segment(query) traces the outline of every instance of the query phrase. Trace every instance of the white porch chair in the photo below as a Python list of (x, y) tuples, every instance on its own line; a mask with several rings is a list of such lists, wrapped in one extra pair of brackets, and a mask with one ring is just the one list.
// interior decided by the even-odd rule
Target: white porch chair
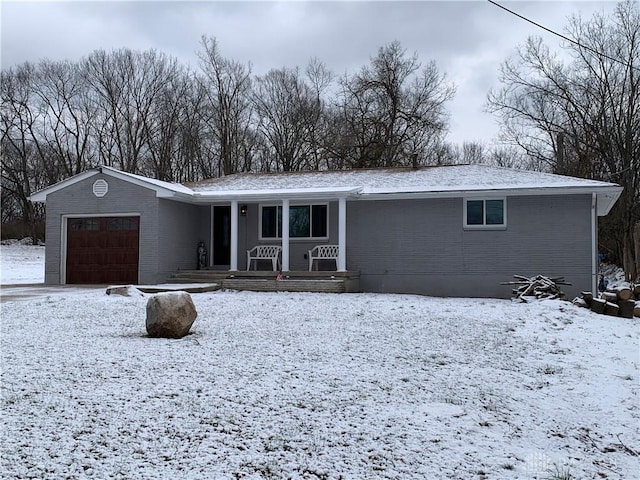
[(309, 271), (312, 271), (314, 261), (323, 260), (335, 260), (337, 269), (339, 246), (337, 245), (315, 245), (308, 253), (309, 267)]
[(281, 251), (282, 250), (281, 246), (273, 245), (258, 245), (247, 251), (247, 271), (249, 271), (251, 266), (251, 261), (256, 261), (256, 265), (255, 267), (257, 270), (257, 260), (270, 260), (272, 263), (273, 271), (279, 270)]

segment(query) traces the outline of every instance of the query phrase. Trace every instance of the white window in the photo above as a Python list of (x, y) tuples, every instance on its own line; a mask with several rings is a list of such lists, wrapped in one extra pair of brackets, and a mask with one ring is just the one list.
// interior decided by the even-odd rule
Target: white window
[[(312, 204), (310, 205), (291, 205), (289, 208), (289, 232), (290, 238), (324, 239), (328, 238), (328, 204)], [(260, 239), (274, 239), (282, 237), (282, 206), (261, 205), (260, 210)]]
[(506, 198), (487, 198), (485, 199), (464, 199), (464, 229), (506, 229)]

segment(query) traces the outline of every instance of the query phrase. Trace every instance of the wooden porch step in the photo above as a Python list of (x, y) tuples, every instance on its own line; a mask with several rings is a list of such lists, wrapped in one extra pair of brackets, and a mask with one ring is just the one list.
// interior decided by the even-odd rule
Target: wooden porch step
[(359, 272), (352, 272), (314, 271), (310, 272), (304, 271), (286, 272), (284, 280), (276, 280), (277, 272), (267, 271), (226, 271), (204, 270), (181, 270), (172, 275), (170, 282), (181, 283), (215, 283), (226, 289), (271, 292), (281, 291), (339, 293), (358, 291)]
[(287, 279), (279, 281), (274, 279), (236, 278), (230, 278), (222, 280), (222, 288), (227, 289), (263, 292), (276, 292), (280, 291), (287, 292), (308, 292), (331, 293), (344, 293), (346, 288), (344, 279)]
[(225, 278), (229, 277), (229, 272), (225, 271), (199, 270), (188, 270), (175, 272), (171, 277), (171, 282), (196, 283), (208, 283), (206, 282), (220, 283)]

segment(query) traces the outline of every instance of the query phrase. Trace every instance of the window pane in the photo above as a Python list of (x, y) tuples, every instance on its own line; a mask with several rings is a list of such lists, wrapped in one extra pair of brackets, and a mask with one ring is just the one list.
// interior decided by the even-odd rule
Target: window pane
[(126, 218), (119, 218), (121, 219), (116, 219), (109, 222), (108, 226), (108, 230), (112, 231), (117, 230), (134, 230), (132, 231), (138, 230), (137, 220)]
[(290, 206), (290, 237), (294, 238), (297, 237), (310, 237), (310, 206)]
[(504, 217), (503, 200), (486, 200), (486, 225), (504, 225)]
[(282, 207), (278, 205), (277, 210), (277, 235), (276, 233), (277, 238), (281, 238), (282, 236)]
[(327, 205), (312, 205), (312, 237), (327, 237)]
[(71, 229), (75, 231), (99, 231), (99, 220), (83, 219), (81, 220), (73, 220), (71, 225)]
[(262, 238), (276, 238), (277, 232), (276, 228), (277, 222), (276, 218), (277, 212), (277, 206), (270, 206), (266, 207), (262, 207)]
[(483, 225), (484, 216), (483, 207), (484, 202), (481, 200), (474, 201), (467, 201), (467, 225)]

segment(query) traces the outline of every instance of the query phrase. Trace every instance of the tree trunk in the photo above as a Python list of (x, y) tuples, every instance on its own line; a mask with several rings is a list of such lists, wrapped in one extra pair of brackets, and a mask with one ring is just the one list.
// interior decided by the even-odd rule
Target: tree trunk
[(635, 282), (638, 278), (638, 262), (640, 254), (638, 247), (638, 233), (640, 229), (638, 224), (634, 225), (632, 223), (629, 227), (623, 241), (623, 266), (625, 273), (625, 280), (629, 282)]
[(640, 283), (640, 222), (637, 222), (634, 229), (634, 239), (635, 261), (635, 279), (632, 280), (637, 283)]

